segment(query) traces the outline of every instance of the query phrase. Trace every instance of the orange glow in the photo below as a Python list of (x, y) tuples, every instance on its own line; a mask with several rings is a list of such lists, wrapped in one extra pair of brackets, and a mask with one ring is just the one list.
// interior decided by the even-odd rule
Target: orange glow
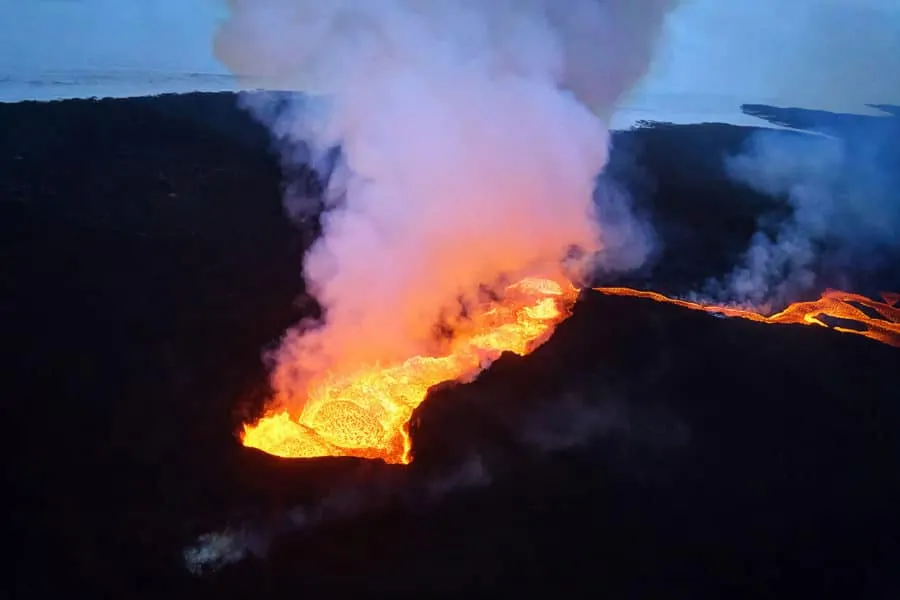
[(257, 424), (244, 426), (242, 444), (282, 457), (353, 456), (367, 458), (380, 458), (390, 463), (408, 463), (410, 459), (409, 420), (432, 386), (446, 381), (463, 380), (475, 376), (506, 351), (521, 355), (527, 354), (546, 341), (558, 323), (567, 317), (579, 291), (569, 284), (547, 279), (527, 278), (507, 288), (502, 300), (489, 306), (471, 319), (470, 325), (449, 343), (449, 351), (444, 356), (415, 356), (399, 364), (370, 366), (345, 377), (326, 377), (312, 389), (302, 412), (298, 418), (292, 418), (286, 410), (265, 415)]
[[(900, 346), (900, 293), (882, 293), (883, 303), (857, 294), (836, 290), (826, 290), (819, 300), (793, 303), (780, 312), (766, 316), (748, 309), (704, 304), (668, 297), (655, 292), (634, 290), (629, 288), (603, 287), (593, 289), (603, 294), (644, 298), (688, 308), (731, 317), (736, 317), (769, 324), (799, 324), (829, 327), (840, 332), (857, 334), (896, 347)], [(857, 329), (836, 325), (832, 327), (822, 319), (829, 318), (855, 323), (862, 328)]]
[[(486, 368), (505, 351), (524, 356), (547, 340), (559, 323), (568, 317), (579, 291), (570, 284), (548, 279), (528, 278), (508, 287), (503, 298), (472, 318), (465, 331), (458, 331), (444, 356), (415, 356), (401, 363), (383, 366), (375, 364), (343, 377), (326, 376), (312, 388), (301, 414), (294, 419), (286, 410), (270, 412), (257, 423), (244, 425), (241, 443), (279, 457), (302, 458), (329, 456), (348, 456), (382, 459), (389, 463), (409, 464), (411, 451), (408, 424), (414, 410), (422, 403), (431, 387), (439, 383), (472, 378)], [(643, 298), (710, 313), (770, 324), (800, 324), (830, 327), (822, 318), (828, 317), (856, 323), (860, 330), (834, 325), (833, 330), (861, 335), (900, 348), (900, 294), (883, 294), (883, 303), (852, 293), (828, 290), (816, 301), (794, 303), (781, 312), (767, 316), (748, 309), (701, 304), (629, 288), (604, 287), (593, 290), (602, 294)]]

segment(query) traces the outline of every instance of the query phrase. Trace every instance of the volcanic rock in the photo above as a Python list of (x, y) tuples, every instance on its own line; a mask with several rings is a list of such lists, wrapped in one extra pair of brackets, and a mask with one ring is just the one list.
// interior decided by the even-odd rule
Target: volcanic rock
[[(260, 414), (269, 392), (260, 353), (310, 310), (303, 294), (300, 261), (317, 228), (291, 226), (280, 209), (280, 168), (263, 131), (235, 107), (233, 96), (196, 94), (160, 98), (0, 105), (0, 221), (3, 264), (0, 315), (7, 355), (4, 361), (8, 546), (15, 555), (7, 598), (80, 590), (116, 597), (251, 597), (302, 595), (547, 591), (622, 597), (700, 597), (828, 595), (883, 598), (897, 595), (900, 406), (896, 400), (897, 350), (860, 337), (808, 326), (767, 325), (717, 317), (647, 300), (583, 293), (572, 315), (547, 343), (525, 358), (505, 354), (473, 383), (435, 387), (413, 418), (414, 463), (408, 467), (354, 459), (283, 460), (239, 446), (239, 424)], [(658, 266), (640, 275), (663, 291), (689, 288), (728, 265), (770, 200), (736, 189), (719, 172), (724, 148), (736, 149), (753, 129), (711, 126), (659, 127), (617, 136), (630, 159), (612, 169), (653, 216), (663, 242)], [(186, 568), (184, 552), (204, 534), (230, 532), (243, 560), (197, 577)]]

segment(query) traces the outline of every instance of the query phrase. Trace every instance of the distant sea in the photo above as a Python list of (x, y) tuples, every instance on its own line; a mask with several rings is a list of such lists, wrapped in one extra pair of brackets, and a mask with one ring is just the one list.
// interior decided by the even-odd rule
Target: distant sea
[(229, 74), (122, 69), (118, 70), (85, 70), (45, 71), (17, 74), (0, 74), (0, 102), (9, 103), (29, 100), (48, 101), (74, 98), (150, 96), (169, 93), (236, 91), (238, 87), (234, 77)]
[[(0, 74), (0, 102), (49, 101), (77, 98), (112, 98), (150, 96), (172, 93), (209, 92), (233, 92), (251, 88), (239, 85), (234, 76), (226, 73), (204, 72), (184, 72), (167, 70), (108, 69), (93, 70), (41, 71), (11, 74)], [(777, 106), (785, 104), (773, 98), (737, 98), (726, 95), (672, 91), (659, 92), (639, 89), (624, 101), (612, 119), (611, 126), (613, 130), (625, 130), (645, 122), (662, 122), (678, 124), (715, 123), (763, 127), (784, 128), (784, 124), (771, 122), (760, 115), (750, 114), (745, 109), (749, 101), (756, 105)], [(862, 106), (848, 112), (859, 115), (884, 116), (884, 113), (871, 106)]]
[[(49, 101), (74, 98), (150, 96), (169, 93), (237, 91), (243, 89), (232, 75), (223, 73), (156, 71), (121, 69), (117, 70), (91, 70), (43, 71), (31, 73), (0, 75), (0, 102)], [(651, 94), (639, 92), (626, 101), (613, 118), (612, 127), (616, 129), (627, 129), (642, 121), (661, 121), (677, 123), (720, 122), (747, 125), (760, 125), (765, 123), (741, 112), (740, 103), (734, 99), (698, 94)]]

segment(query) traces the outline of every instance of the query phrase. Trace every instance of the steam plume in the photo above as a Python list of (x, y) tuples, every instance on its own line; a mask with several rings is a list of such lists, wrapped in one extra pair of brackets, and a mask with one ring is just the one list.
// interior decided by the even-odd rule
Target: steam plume
[(830, 135), (817, 135), (775, 131), (760, 132), (751, 137), (743, 153), (726, 159), (726, 169), (733, 179), (762, 193), (786, 199), (791, 213), (779, 221), (768, 215), (760, 221), (760, 226), (740, 264), (724, 278), (707, 282), (704, 296), (717, 302), (731, 302), (774, 310), (826, 286), (857, 286), (851, 278), (861, 278), (898, 260), (900, 248), (900, 199), (897, 195), (899, 156), (895, 140), (897, 119), (877, 118), (865, 121), (866, 125)]
[(564, 257), (581, 256), (576, 268), (630, 269), (642, 263), (649, 239), (619, 198), (609, 197), (599, 212), (592, 197), (596, 178), (608, 160), (609, 138), (606, 123), (620, 97), (644, 74), (665, 16), (676, 0), (333, 0), (229, 0), (230, 16), (216, 36), (216, 54), (234, 73), (269, 89), (295, 93), (245, 96), (246, 105), (271, 128), (288, 165), (311, 164), (328, 181), (323, 198), (310, 198), (289, 181), (285, 201), (290, 215), (303, 219), (321, 213), (322, 235), (306, 255), (304, 273), (309, 289), (324, 308), (324, 323), (303, 324), (286, 335), (277, 354), (273, 382), (280, 399), (295, 407), (303, 401), (305, 387), (316, 373), (405, 358), (429, 351), (437, 315), (458, 313), (460, 300), (473, 301), (480, 287), (525, 274), (559, 275)]

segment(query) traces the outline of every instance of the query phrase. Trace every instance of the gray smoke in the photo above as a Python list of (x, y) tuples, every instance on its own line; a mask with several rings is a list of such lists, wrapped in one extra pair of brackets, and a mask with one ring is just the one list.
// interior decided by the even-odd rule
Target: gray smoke
[(726, 160), (727, 173), (736, 181), (761, 193), (784, 199), (789, 210), (787, 217), (764, 216), (739, 265), (722, 279), (707, 282), (701, 299), (746, 305), (765, 310), (776, 310), (791, 302), (817, 295), (825, 286), (853, 286), (855, 280), (900, 259), (900, 202), (898, 170), (900, 166), (894, 120), (876, 118), (865, 126), (828, 135), (772, 131), (759, 132), (752, 137), (743, 152)]
[(325, 322), (303, 324), (286, 335), (275, 357), (273, 384), (279, 401), (294, 410), (302, 406), (308, 384), (321, 373), (398, 360), (429, 352), (436, 317), (504, 276), (561, 276), (561, 261), (578, 247), (579, 269), (629, 270), (643, 263), (652, 238), (632, 214), (627, 197), (603, 196), (598, 208), (593, 196), (596, 178), (607, 162), (609, 147), (607, 121), (620, 98), (644, 75), (665, 17), (676, 0), (333, 0), (230, 0), (230, 15), (216, 37), (216, 56), (244, 81), (289, 93), (247, 95), (244, 103), (271, 129), (287, 165), (311, 164), (328, 181), (323, 197), (310, 198), (298, 181), (287, 181), (286, 205), (291, 216), (302, 220), (322, 213), (322, 235), (308, 253), (302, 269), (310, 291), (324, 308)]

